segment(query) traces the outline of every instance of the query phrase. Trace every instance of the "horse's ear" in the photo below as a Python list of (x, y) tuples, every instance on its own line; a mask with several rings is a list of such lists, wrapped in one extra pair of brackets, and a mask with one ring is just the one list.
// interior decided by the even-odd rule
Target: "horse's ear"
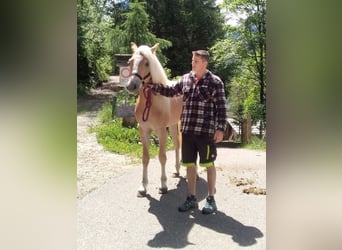
[(155, 53), (159, 45), (159, 43), (157, 43), (152, 47), (151, 48), (152, 53)]
[(131, 48), (134, 53), (138, 47), (137, 46), (134, 42), (131, 42)]

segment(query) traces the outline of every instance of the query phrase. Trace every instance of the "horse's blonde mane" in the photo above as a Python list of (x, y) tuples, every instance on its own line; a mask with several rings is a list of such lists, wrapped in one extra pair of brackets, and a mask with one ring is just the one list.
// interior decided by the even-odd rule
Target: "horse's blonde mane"
[(149, 62), (153, 83), (160, 83), (166, 85), (167, 85), (169, 81), (164, 70), (164, 69), (158, 59), (154, 53), (152, 53), (151, 48), (145, 45), (143, 45), (138, 47), (137, 52), (140, 52)]

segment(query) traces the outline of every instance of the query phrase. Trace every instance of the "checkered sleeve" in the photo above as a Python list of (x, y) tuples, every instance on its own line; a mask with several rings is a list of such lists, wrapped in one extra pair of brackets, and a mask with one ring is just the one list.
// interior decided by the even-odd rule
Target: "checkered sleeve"
[(214, 101), (216, 113), (216, 128), (214, 129), (218, 130), (225, 131), (227, 125), (226, 118), (227, 120), (226, 100), (223, 82), (222, 81), (217, 79), (215, 86), (215, 91), (213, 97), (214, 97)]
[(181, 95), (182, 93), (182, 88), (181, 88), (179, 83), (178, 83), (173, 86), (168, 86), (161, 84), (154, 84), (152, 88), (155, 92), (167, 97), (172, 97), (177, 95)]

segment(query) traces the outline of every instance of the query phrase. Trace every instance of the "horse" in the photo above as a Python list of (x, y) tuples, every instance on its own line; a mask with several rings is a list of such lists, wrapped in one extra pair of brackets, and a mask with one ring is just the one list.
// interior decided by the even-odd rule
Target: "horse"
[(144, 45), (138, 47), (135, 43), (131, 43), (132, 56), (129, 60), (130, 70), (130, 75), (125, 89), (131, 94), (138, 95), (135, 107), (135, 117), (139, 125), (139, 133), (143, 149), (142, 162), (143, 169), (141, 186), (138, 189), (137, 197), (146, 197), (148, 181), (148, 166), (150, 158), (149, 151), (151, 132), (155, 131), (159, 140), (159, 151), (158, 156), (161, 167), (161, 174), (159, 192), (161, 194), (167, 193), (167, 179), (165, 171), (166, 159), (167, 126), (171, 135), (175, 152), (175, 166), (176, 172), (173, 173), (173, 177), (179, 177), (180, 161), (181, 134), (179, 126), (182, 109), (182, 96), (172, 97), (166, 97), (153, 92), (151, 85), (156, 83), (166, 85), (173, 84), (168, 79), (164, 70), (156, 55), (156, 51), (158, 47), (158, 43), (151, 47)]

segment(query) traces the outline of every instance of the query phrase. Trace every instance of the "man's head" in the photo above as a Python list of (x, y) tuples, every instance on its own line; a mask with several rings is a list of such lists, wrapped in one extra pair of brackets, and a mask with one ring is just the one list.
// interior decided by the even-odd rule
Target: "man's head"
[(207, 67), (209, 60), (209, 52), (205, 50), (198, 50), (192, 52), (193, 56), (192, 57), (192, 70), (197, 73), (200, 74), (204, 74), (207, 68)]
[(209, 62), (209, 52), (205, 50), (198, 50), (196, 51), (191, 52), (194, 54), (192, 55), (194, 55), (201, 58), (201, 59), (206, 61)]

